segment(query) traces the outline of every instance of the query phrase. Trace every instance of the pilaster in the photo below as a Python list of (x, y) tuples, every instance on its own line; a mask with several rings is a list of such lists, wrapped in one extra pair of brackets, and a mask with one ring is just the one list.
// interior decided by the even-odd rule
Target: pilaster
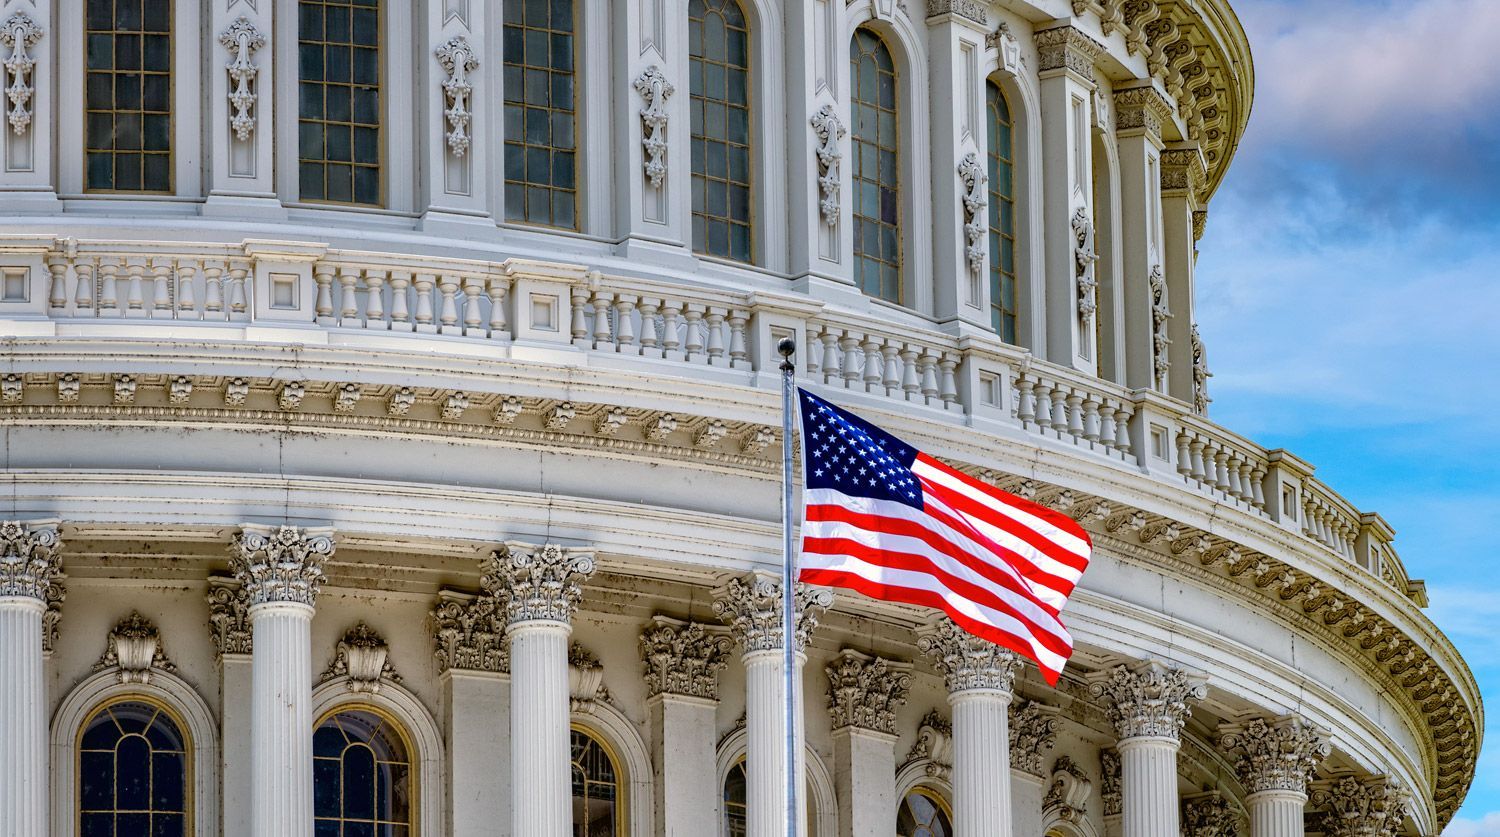
[(204, 45), (209, 53), (204, 109), (209, 181), (208, 197), (203, 212), (212, 215), (276, 217), (284, 214), (275, 193), (274, 168), (275, 111), (274, 99), (276, 63), (273, 59), (273, 28), (271, 3), (206, 4), (210, 37)]
[(56, 579), (61, 578), (60, 553), (62, 544), (54, 521), (26, 523), (7, 521), (0, 523), (0, 764), (4, 764), (7, 776), (0, 784), (0, 834), (37, 835), (48, 834), (48, 708), (43, 653), (43, 617), (47, 607), (47, 596)]
[(1057, 736), (1057, 709), (1034, 701), (1013, 701), (1008, 708), (1008, 722), (1010, 761), (1010, 777), (1013, 833), (1018, 835), (1041, 834), (1042, 830), (1041, 816), (1044, 806), (1044, 792), (1049, 789), (1049, 778), (1043, 765), (1047, 754), (1055, 744)]
[(0, 103), (5, 118), (0, 121), (0, 159), (3, 163), (0, 192), (4, 194), (7, 209), (14, 210), (20, 202), (42, 211), (59, 209), (53, 154), (56, 98), (58, 87), (55, 71), (56, 26), (51, 3), (11, 2), (0, 6), (0, 87), (5, 88)]
[(1410, 794), (1389, 777), (1378, 775), (1362, 779), (1349, 776), (1315, 783), (1311, 794), (1312, 802), (1323, 810), (1322, 831), (1328, 837), (1393, 837), (1401, 833), (1408, 810)]
[(508, 724), (510, 696), (509, 658), (501, 602), (491, 594), (474, 595), (447, 589), (441, 590), (431, 616), (434, 635), (434, 657), (441, 685), (447, 773), (450, 781), (448, 823), (454, 837), (481, 837), (509, 825), (511, 797)]
[(1152, 276), (1164, 275), (1160, 190), (1161, 184), (1160, 156), (1163, 146), (1160, 125), (1171, 117), (1171, 105), (1154, 87), (1147, 85), (1117, 90), (1114, 95), (1117, 146), (1119, 150), (1121, 243), (1123, 281), (1125, 384), (1132, 388), (1155, 388), (1157, 384), (1155, 343), (1156, 333), (1152, 294)]
[(488, 12), (486, 0), (467, 0), (463, 3), (426, 3), (417, 23), (426, 36), (418, 56), (418, 119), (422, 128), (417, 151), (431, 175), (421, 185), (425, 192), (419, 199), (424, 231), (459, 224), (474, 224), (489, 228), (495, 223), (490, 215), (491, 155), (502, 147), (492, 140), (491, 119), (498, 119), (503, 96), (486, 86), (487, 79), (497, 77), (481, 68), (484, 63), (500, 60), (497, 52), (488, 49), (485, 21)]
[[(783, 65), (788, 75), (785, 85), (787, 117), (784, 142), (789, 186), (786, 203), (789, 274), (821, 299), (815, 288), (835, 286), (845, 293), (857, 295), (852, 278), (852, 243), (850, 179), (849, 44), (844, 0), (787, 0)], [(766, 137), (767, 145), (779, 144), (778, 138)]]
[(251, 837), (250, 823), (252, 816), (252, 705), (253, 631), (249, 616), (248, 592), (237, 580), (226, 576), (210, 576), (206, 596), (209, 612), (210, 633), (218, 666), (220, 694), (220, 756), (222, 831), (225, 837)]
[(1167, 327), (1169, 371), (1167, 393), (1189, 405), (1198, 401), (1195, 383), (1195, 347), (1202, 345), (1196, 340), (1193, 275), (1197, 244), (1193, 232), (1193, 216), (1199, 208), (1197, 197), (1203, 186), (1207, 166), (1197, 144), (1179, 143), (1166, 148), (1161, 154), (1161, 189), (1162, 199), (1164, 267), (1170, 316)]
[(895, 833), (898, 804), (895, 774), (896, 710), (906, 702), (911, 682), (910, 665), (845, 649), (824, 669), (829, 679), (828, 708), (833, 723), (835, 791), (839, 804), (840, 837), (862, 837)]

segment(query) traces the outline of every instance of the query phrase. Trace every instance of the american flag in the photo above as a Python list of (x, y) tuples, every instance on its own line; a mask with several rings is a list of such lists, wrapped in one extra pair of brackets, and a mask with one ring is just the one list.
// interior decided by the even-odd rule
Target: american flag
[(854, 415), (799, 388), (804, 454), (804, 516), (800, 579), (811, 584), (849, 588), (878, 599), (939, 608), (967, 632), (1034, 659), (1049, 683), (1054, 686), (1072, 650), (1072, 639), (1058, 617), (1091, 557), (1091, 541), (1074, 520), (963, 474)]

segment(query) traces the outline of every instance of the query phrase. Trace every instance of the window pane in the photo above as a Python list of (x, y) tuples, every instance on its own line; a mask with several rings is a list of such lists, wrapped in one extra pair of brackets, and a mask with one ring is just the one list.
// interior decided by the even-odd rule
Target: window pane
[(989, 283), (992, 327), (1007, 342), (1015, 342), (1017, 311), (1015, 297), (1016, 272), (1014, 254), (1016, 238), (1014, 194), (1013, 190), (1014, 170), (1010, 111), (1003, 92), (993, 81), (986, 84), (987, 110), (988, 159)]
[(952, 837), (953, 832), (950, 817), (943, 802), (923, 789), (919, 789), (908, 794), (902, 803), (898, 815), (896, 832), (898, 837)]
[(895, 302), (902, 302), (899, 170), (899, 121), (895, 93), (898, 82), (888, 48), (878, 35), (861, 27), (851, 41), (851, 69), (853, 81), (852, 125), (853, 191), (851, 198), (856, 233), (854, 250), (856, 278), (865, 292)]
[(571, 734), (573, 818), (573, 837), (622, 837), (626, 833), (622, 815), (623, 811), (617, 800), (619, 792), (618, 775), (612, 758), (600, 743), (583, 731), (573, 730)]
[(385, 718), (368, 710), (351, 708), (335, 713), (321, 722), (314, 733), (314, 826), (317, 837), (405, 834), (410, 827), (410, 799), (412, 791), (408, 748), (404, 738)]
[(153, 705), (137, 701), (125, 701), (99, 709), (86, 724), (80, 739), (77, 807), (82, 833), (120, 837), (126, 835), (181, 837), (184, 815), (189, 809), (187, 794), (186, 739), (169, 715)]
[(690, 9), (690, 31), (702, 34), (690, 43), (690, 75), (693, 80), (691, 115), (694, 229), (703, 231), (694, 237), (694, 250), (713, 256), (749, 262), (753, 251), (753, 187), (750, 162), (751, 133), (749, 45), (751, 37), (742, 11), (735, 0), (697, 0)]
[[(380, 25), (381, 4), (376, 0), (299, 0), (299, 199), (379, 206), (383, 202), (380, 163), (382, 147)], [(362, 164), (356, 167), (326, 164), (332, 162)]]
[(85, 88), (85, 121), (86, 191), (171, 192), (171, 111), (169, 98), (172, 81), (171, 20), (169, 4), (152, 1), (143, 8), (141, 0), (87, 0), (85, 37), (88, 72)]
[(510, 107), (506, 108), (504, 176), (507, 220), (576, 229), (577, 180), (572, 153), (565, 158), (553, 151), (575, 149), (576, 97), (574, 69), (573, 0), (507, 0), (502, 38), (504, 66), (503, 79), (505, 102), (526, 104), (524, 115)]

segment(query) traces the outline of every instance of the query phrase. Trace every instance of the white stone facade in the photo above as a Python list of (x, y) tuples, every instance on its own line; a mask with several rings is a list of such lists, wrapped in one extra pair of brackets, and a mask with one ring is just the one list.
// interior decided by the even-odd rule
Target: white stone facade
[[(1457, 652), (1423, 614), (1424, 587), (1406, 575), (1383, 519), (1355, 508), (1287, 450), (1268, 450), (1206, 418), (1208, 366), (1192, 315), (1194, 243), (1249, 113), (1253, 76), (1247, 42), (1225, 0), (790, 0), (739, 0), (748, 24), (753, 248), (749, 264), (693, 252), (693, 94), (686, 1), (576, 2), (577, 230), (505, 222), (504, 7), (500, 0), (381, 2), (381, 205), (341, 206), (299, 198), (297, 0), (159, 0), (172, 8), (170, 193), (105, 194), (86, 188), (85, 4), (0, 0), (6, 117), (0, 151), (0, 415), (6, 432), (0, 570), (0, 835), (79, 835), (83, 731), (101, 708), (132, 700), (173, 718), (188, 768), (185, 834), (311, 835), (318, 796), (313, 726), (346, 707), (399, 727), (409, 774), (402, 821), (413, 835), (572, 835), (592, 809), (570, 793), (570, 730), (597, 741), (615, 770), (608, 835), (699, 837), (724, 830), (726, 780), (745, 769), (746, 834), (782, 834), (772, 798), (786, 769), (804, 773), (811, 836), (895, 835), (901, 801), (919, 791), (949, 814), (959, 837), (1294, 835), (1320, 815), (1327, 834), (1435, 835), (1457, 810), (1472, 778), (1483, 724), (1478, 688)], [(931, 612), (843, 595), (801, 594), (802, 757), (788, 766), (781, 743), (778, 598), (780, 433), (776, 340), (794, 338), (798, 379), (963, 469), (1076, 518), (1094, 537), (1095, 560), (1064, 615), (1079, 648), (1057, 689), (995, 649), (960, 650)], [(856, 190), (849, 39), (861, 26), (879, 35), (894, 58), (900, 192), (900, 299), (863, 296), (854, 276)], [(986, 217), (987, 81), (1003, 92), (1013, 124), (1015, 344), (992, 330)]]

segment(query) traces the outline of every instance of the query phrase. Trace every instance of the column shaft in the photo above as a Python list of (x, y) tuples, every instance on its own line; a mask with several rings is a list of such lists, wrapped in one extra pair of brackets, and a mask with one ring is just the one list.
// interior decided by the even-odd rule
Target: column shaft
[(652, 733), (652, 755), (655, 771), (656, 833), (668, 837), (696, 837), (704, 832), (704, 824), (713, 821), (716, 800), (720, 792), (717, 786), (714, 725), (716, 702), (707, 699), (662, 693), (649, 702)]
[(1011, 813), (1008, 722), (1007, 711), (1011, 694), (1000, 690), (972, 689), (950, 693), (949, 700), (953, 713), (954, 755), (953, 773), (955, 834), (959, 837), (1011, 837)]
[(1253, 793), (1246, 798), (1250, 817), (1251, 837), (1301, 837), (1304, 833), (1304, 811), (1307, 801), (1306, 794), (1291, 790), (1278, 789)]
[(1176, 739), (1156, 737), (1139, 737), (1120, 740), (1118, 747), (1122, 763), (1123, 818), (1123, 837), (1177, 837), (1180, 831), (1176, 762), (1180, 742)]
[(521, 685), (512, 692), (510, 724), (512, 777), (519, 792), (512, 808), (512, 834), (530, 837), (569, 837), (572, 832), (570, 745), (570, 712), (568, 674), (569, 624), (551, 620), (527, 620), (510, 624), (510, 662), (513, 682)]
[(41, 599), (28, 596), (0, 596), (0, 764), (5, 766), (7, 777), (0, 785), (0, 835), (43, 835), (48, 833), (48, 728), (46, 690), (43, 671), (42, 621), (45, 605)]
[(510, 822), (511, 783), (506, 719), (509, 715), (510, 681), (504, 674), (451, 669), (442, 676), (445, 700), (446, 753), (450, 783), (448, 801), (450, 806), (449, 823), (453, 837), (480, 837), (494, 834), (499, 825)]
[(310, 623), (314, 612), (310, 605), (277, 601), (253, 605), (250, 611), (253, 635), (251, 728), (252, 734), (252, 834), (285, 837), (311, 837), (313, 830), (313, 784)]
[[(750, 652), (742, 657), (746, 671), (747, 784), (747, 801), (748, 837), (785, 837), (785, 812), (782, 802), (787, 767), (785, 756), (784, 690), (780, 650)], [(798, 822), (806, 822), (807, 803), (805, 790), (804, 724), (798, 724), (793, 769), (798, 780)], [(796, 717), (802, 718), (802, 688), (794, 691)], [(793, 677), (800, 683), (805, 657), (799, 653)]]

